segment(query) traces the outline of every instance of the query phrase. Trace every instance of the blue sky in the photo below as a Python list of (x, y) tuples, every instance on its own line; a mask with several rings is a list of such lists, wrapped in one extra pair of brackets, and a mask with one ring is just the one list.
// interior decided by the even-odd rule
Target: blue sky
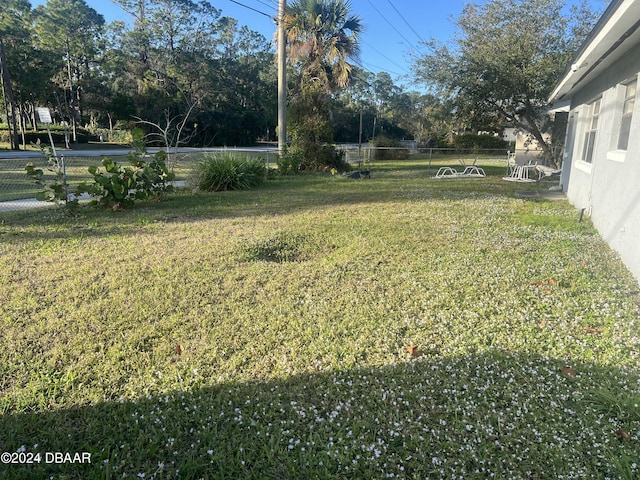
[[(398, 84), (409, 83), (407, 78), (411, 70), (412, 57), (421, 53), (421, 40), (436, 38), (444, 42), (452, 38), (455, 30), (454, 20), (462, 10), (466, 0), (351, 0), (352, 13), (360, 17), (366, 29), (361, 37), (361, 65), (371, 72), (388, 71)], [(271, 39), (275, 30), (275, 23), (262, 13), (276, 15), (278, 0), (235, 0), (211, 0), (212, 5), (222, 11), (223, 15), (235, 18), (242, 24), (263, 34), (266, 38)], [(108, 22), (118, 19), (128, 20), (128, 16), (110, 0), (85, 0), (87, 4), (103, 15)], [(589, 0), (594, 7), (603, 10), (607, 0)], [(31, 0), (33, 7), (45, 3), (47, 0)], [(566, 3), (579, 3), (579, 0), (570, 0)]]
[[(359, 16), (365, 26), (365, 30), (361, 37), (361, 65), (373, 72), (388, 71), (399, 83), (403, 83), (401, 77), (410, 74), (411, 56), (420, 51), (420, 40), (435, 37), (446, 39), (452, 35), (454, 27), (451, 17), (459, 14), (464, 4), (464, 0), (443, 0), (432, 2), (424, 0), (351, 0), (352, 13)], [(230, 0), (211, 0), (212, 5), (222, 11), (223, 15), (235, 18), (242, 24), (263, 34), (267, 39), (271, 39), (275, 31), (275, 24), (266, 16), (251, 9), (273, 15), (277, 13), (277, 0), (236, 0), (247, 7), (239, 5)], [(128, 15), (110, 0), (85, 0), (87, 4), (104, 16), (107, 22), (119, 19), (128, 20)], [(30, 0), (33, 6), (46, 3), (46, 0)]]

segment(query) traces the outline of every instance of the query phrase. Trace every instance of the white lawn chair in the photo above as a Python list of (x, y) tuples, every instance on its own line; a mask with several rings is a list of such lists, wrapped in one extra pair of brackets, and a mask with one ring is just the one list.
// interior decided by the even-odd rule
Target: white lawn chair
[(543, 165), (536, 165), (536, 169), (538, 173), (539, 178), (537, 179), (541, 180), (544, 178), (549, 177), (556, 174), (559, 174), (563, 171), (560, 169), (555, 169), (551, 167)]
[(433, 178), (437, 179), (448, 178), (480, 178), (487, 177), (483, 169), (474, 165), (464, 167), (466, 168), (461, 172), (452, 167), (441, 167)]
[(458, 176), (459, 172), (455, 169), (451, 167), (441, 167), (433, 178), (439, 179), (442, 178), (454, 178)]
[(510, 175), (513, 171), (516, 165), (516, 154), (517, 153), (508, 151), (507, 154), (507, 175)]
[(486, 177), (486, 175), (483, 169), (479, 167), (475, 166), (475, 164), (471, 166), (467, 166), (460, 176), (468, 178), (481, 178)]
[(530, 175), (533, 173), (537, 173), (537, 164), (530, 161), (525, 164), (518, 164), (515, 153), (508, 152), (507, 164), (508, 170), (508, 175), (503, 177), (503, 180), (527, 183), (535, 182), (538, 180)]

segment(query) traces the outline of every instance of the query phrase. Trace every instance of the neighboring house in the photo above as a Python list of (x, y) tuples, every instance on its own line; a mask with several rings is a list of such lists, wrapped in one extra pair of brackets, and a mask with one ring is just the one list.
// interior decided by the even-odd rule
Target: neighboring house
[[(519, 163), (532, 163), (547, 164), (543, 157), (543, 151), (538, 141), (534, 139), (531, 134), (518, 130), (516, 134), (515, 147), (515, 152)], [(551, 134), (545, 133), (543, 136), (546, 142), (551, 142)]]
[(550, 102), (559, 109), (568, 107), (569, 114), (561, 183), (569, 201), (590, 215), (593, 223), (606, 241), (620, 253), (622, 260), (640, 282), (640, 102), (635, 102), (640, 72), (640, 0), (613, 0), (574, 58), (573, 64), (557, 85), (550, 98)]
[(510, 143), (514, 143), (516, 142), (516, 138), (517, 130), (515, 127), (505, 127), (503, 133), (502, 138), (506, 141)]

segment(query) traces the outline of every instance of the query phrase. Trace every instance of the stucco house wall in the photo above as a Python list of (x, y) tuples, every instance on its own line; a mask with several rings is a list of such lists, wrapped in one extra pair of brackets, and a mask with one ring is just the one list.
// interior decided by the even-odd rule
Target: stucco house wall
[[(582, 49), (582, 57), (578, 56), (576, 62), (565, 76), (552, 96), (551, 101), (571, 101), (561, 181), (569, 201), (579, 209), (584, 209), (602, 236), (618, 254), (640, 282), (640, 101), (635, 100), (632, 112), (629, 138), (626, 150), (617, 149), (622, 127), (623, 108), (629, 91), (626, 86), (635, 82), (637, 93), (640, 71), (640, 0), (618, 0), (613, 2)], [(600, 104), (591, 161), (585, 161), (585, 145), (589, 130), (594, 130), (592, 105), (599, 100)], [(592, 74), (584, 73), (585, 69), (593, 65)]]

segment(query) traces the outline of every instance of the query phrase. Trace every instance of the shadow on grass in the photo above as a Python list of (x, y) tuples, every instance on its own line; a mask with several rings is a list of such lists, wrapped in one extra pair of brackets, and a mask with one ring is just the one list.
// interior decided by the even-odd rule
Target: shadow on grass
[[(640, 452), (640, 413), (627, 404), (632, 391), (638, 399), (638, 375), (587, 364), (574, 364), (567, 370), (562, 360), (498, 351), (441, 359), (429, 358), (427, 350), (422, 358), (400, 358), (398, 364), (334, 372), (297, 375), (281, 380), (218, 384), (206, 378), (190, 390), (64, 409), (5, 414), (0, 417), (0, 452), (21, 452), (28, 455), (40, 454), (41, 462), (28, 465), (4, 464), (0, 470), (1, 479), (42, 479), (155, 478), (213, 479), (316, 478), (444, 478), (517, 478), (636, 478), (640, 471), (632, 464)], [(90, 454), (90, 463), (55, 463), (52, 452)], [(78, 378), (66, 393), (70, 396), (83, 380)]]

